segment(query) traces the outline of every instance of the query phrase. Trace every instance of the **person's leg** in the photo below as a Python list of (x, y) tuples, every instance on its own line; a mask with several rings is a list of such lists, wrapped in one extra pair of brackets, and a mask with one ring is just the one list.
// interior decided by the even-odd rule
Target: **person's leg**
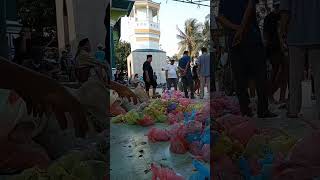
[(205, 77), (201, 76), (200, 77), (200, 98), (202, 99), (204, 96), (204, 91), (205, 81)]
[(194, 97), (194, 83), (192, 79), (193, 78), (189, 78), (188, 83), (189, 81), (189, 87), (192, 100)]
[(173, 78), (172, 81), (174, 88), (175, 91), (177, 91), (177, 87), (178, 79), (177, 78)]
[(286, 100), (286, 94), (288, 86), (289, 67), (288, 62), (288, 57), (284, 56), (283, 57), (283, 63), (281, 65), (281, 75), (279, 76), (281, 76), (280, 80), (281, 78), (280, 89), (280, 97), (279, 101), (280, 103), (284, 103)]
[(211, 87), (210, 83), (211, 85), (210, 80), (210, 76), (208, 76), (206, 77), (207, 87), (207, 92), (210, 93), (210, 88)]
[(267, 87), (267, 66), (266, 61), (265, 50), (263, 46), (258, 46), (248, 45), (248, 46), (245, 50), (244, 48), (245, 56), (245, 57), (248, 61), (248, 65), (249, 71), (253, 73), (253, 77), (255, 81), (255, 85), (257, 93), (258, 100), (257, 109), (258, 116), (261, 117), (269, 116), (268, 105), (268, 97), (267, 99), (268, 94), (266, 89)]
[(185, 94), (185, 98), (189, 98), (188, 93), (188, 81), (186, 77), (182, 77), (182, 79), (183, 89)]
[(243, 116), (250, 115), (251, 115), (251, 113), (249, 109), (249, 103), (250, 103), (249, 99), (248, 90), (247, 92), (248, 85), (246, 73), (247, 68), (246, 67), (246, 59), (241, 57), (243, 56), (242, 55), (240, 47), (235, 47), (231, 49), (231, 51), (230, 58), (232, 66), (232, 70), (235, 81), (236, 87), (236, 93), (238, 97), (240, 106), (240, 109)]
[(157, 96), (156, 95), (156, 92), (157, 84), (156, 80), (153, 80), (152, 84), (153, 88), (153, 97)]
[(168, 90), (171, 90), (171, 83), (172, 83), (170, 78), (168, 78), (167, 81), (167, 86)]
[(150, 85), (146, 80), (145, 82), (145, 86), (147, 95), (149, 98), (150, 92), (149, 94)]
[(294, 47), (290, 47), (289, 50), (290, 57), (289, 64), (289, 102), (288, 115), (292, 117), (296, 116), (300, 113), (302, 102), (302, 92), (301, 83), (304, 77), (304, 54), (305, 50), (301, 48)]
[(316, 48), (318, 49), (310, 49), (309, 52), (310, 64), (311, 62), (313, 72), (314, 80), (315, 80), (314, 83), (315, 94), (316, 102), (316, 109), (317, 117), (315, 118), (319, 119), (320, 117), (320, 60), (319, 62), (320, 56), (320, 48)]

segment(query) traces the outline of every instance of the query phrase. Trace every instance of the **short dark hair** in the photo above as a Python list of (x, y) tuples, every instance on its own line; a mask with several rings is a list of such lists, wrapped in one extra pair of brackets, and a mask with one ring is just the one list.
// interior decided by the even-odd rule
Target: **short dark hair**
[(147, 55), (147, 59), (152, 58), (152, 55)]
[(188, 51), (183, 51), (185, 52), (182, 54), (186, 55), (190, 53)]
[(78, 48), (79, 47), (80, 49), (80, 47), (84, 47), (89, 41), (89, 39), (87, 38), (83, 39), (79, 42)]
[(207, 52), (207, 48), (204, 47), (202, 48), (201, 49), (202, 52)]

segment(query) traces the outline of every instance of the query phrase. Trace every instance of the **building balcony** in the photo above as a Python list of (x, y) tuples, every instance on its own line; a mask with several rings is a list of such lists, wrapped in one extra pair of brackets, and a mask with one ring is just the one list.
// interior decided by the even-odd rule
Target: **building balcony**
[(135, 29), (151, 29), (153, 30), (160, 31), (160, 24), (156, 22), (150, 21), (136, 21), (135, 24)]

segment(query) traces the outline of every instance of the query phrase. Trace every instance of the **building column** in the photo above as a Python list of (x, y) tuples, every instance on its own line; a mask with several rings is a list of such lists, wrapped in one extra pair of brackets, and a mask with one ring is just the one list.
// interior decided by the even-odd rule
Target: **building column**
[(56, 9), (56, 14), (57, 30), (58, 46), (59, 52), (61, 52), (65, 46), (64, 25), (63, 8), (63, 1), (59, 0), (57, 0), (55, 1)]
[(150, 21), (149, 9), (149, 5), (146, 6), (147, 10), (147, 20)]
[[(1, 0), (3, 1), (0, 1), (0, 34), (0, 56), (5, 57), (3, 58), (8, 58), (9, 54), (8, 53), (8, 43), (6, 35), (6, 4), (6, 0)], [(14, 10), (15, 12), (15, 9)]]

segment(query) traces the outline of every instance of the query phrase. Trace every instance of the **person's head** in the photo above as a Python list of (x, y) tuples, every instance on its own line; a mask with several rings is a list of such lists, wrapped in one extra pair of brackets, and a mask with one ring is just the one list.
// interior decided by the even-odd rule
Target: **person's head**
[(138, 78), (138, 74), (136, 74), (135, 73), (134, 78)]
[(71, 50), (71, 46), (72, 45), (68, 44), (65, 46), (65, 50), (68, 52), (72, 51)]
[(202, 54), (203, 53), (207, 53), (207, 48), (203, 47), (201, 49)]
[(152, 61), (152, 55), (147, 55), (147, 61), (151, 63)]
[(170, 63), (172, 66), (175, 62), (175, 60), (173, 59), (172, 60), (171, 58)]
[(273, 9), (274, 7), (274, 12), (279, 13), (280, 11), (280, 2), (276, 2), (275, 4), (274, 2)]
[(190, 55), (189, 54), (189, 52), (188, 51), (184, 51), (183, 55), (186, 56)]
[(99, 51), (103, 51), (103, 45), (102, 44), (98, 44), (97, 48)]
[(86, 38), (84, 39), (79, 42), (78, 49), (81, 49), (86, 51), (89, 52), (91, 51), (91, 47), (90, 42), (88, 38)]

